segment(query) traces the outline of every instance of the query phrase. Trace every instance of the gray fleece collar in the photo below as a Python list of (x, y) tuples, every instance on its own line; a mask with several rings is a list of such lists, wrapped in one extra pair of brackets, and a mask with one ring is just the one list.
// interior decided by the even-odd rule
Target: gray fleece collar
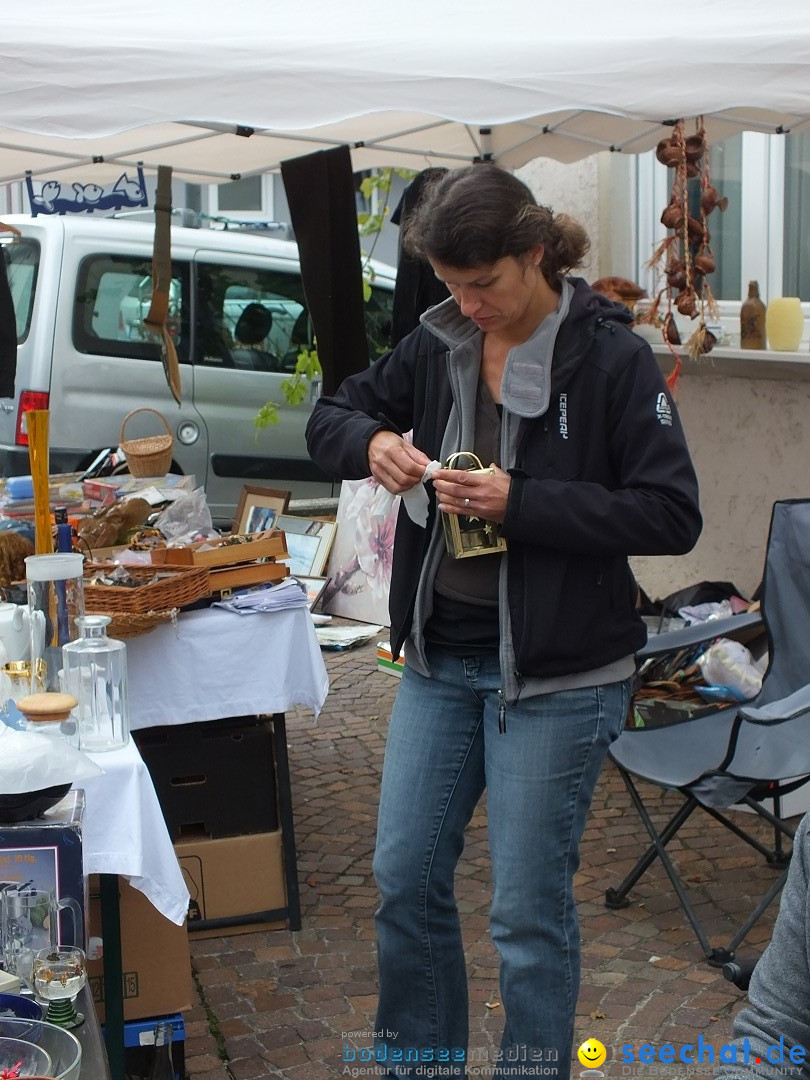
[(429, 330), (442, 340), (451, 350), (480, 333), (479, 329), (472, 320), (462, 314), (458, 305), (451, 296), (440, 303), (427, 309), (420, 317), (420, 321)]
[[(527, 341), (511, 349), (507, 357), (501, 387), (501, 398), (506, 409), (522, 418), (535, 418), (546, 413), (550, 399), (552, 358), (558, 331), (568, 313), (574, 289), (570, 282), (562, 277), (560, 299), (556, 310), (544, 319)], [(452, 297), (425, 311), (420, 321), (452, 350), (482, 333), (473, 321), (462, 314)]]

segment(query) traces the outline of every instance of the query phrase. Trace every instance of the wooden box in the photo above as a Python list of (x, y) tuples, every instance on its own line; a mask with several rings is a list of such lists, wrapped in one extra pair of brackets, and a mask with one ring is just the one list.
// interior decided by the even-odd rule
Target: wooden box
[(210, 589), (214, 593), (261, 584), (270, 584), (280, 581), (290, 573), (287, 564), (267, 561), (236, 565), (209, 570)]
[(171, 547), (156, 549), (152, 554), (152, 562), (162, 561), (169, 564), (203, 566), (211, 568), (239, 565), (266, 558), (284, 558), (288, 556), (284, 533), (279, 530), (270, 530), (264, 533), (244, 534), (253, 537), (241, 543), (232, 543), (230, 537), (226, 536), (217, 541), (206, 541), (199, 544), (180, 547)]

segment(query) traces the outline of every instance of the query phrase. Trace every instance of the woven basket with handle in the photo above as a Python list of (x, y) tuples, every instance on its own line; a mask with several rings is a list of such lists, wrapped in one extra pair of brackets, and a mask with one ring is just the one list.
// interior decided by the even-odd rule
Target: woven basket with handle
[[(158, 477), (166, 475), (171, 464), (173, 449), (173, 436), (168, 423), (163, 415), (156, 410), (144, 407), (133, 410), (127, 414), (122, 423), (119, 438), (119, 443), (126, 456), (127, 465), (131, 474), (137, 478)], [(125, 429), (129, 420), (136, 414), (149, 412), (157, 416), (166, 429), (165, 433), (136, 439), (125, 440)]]

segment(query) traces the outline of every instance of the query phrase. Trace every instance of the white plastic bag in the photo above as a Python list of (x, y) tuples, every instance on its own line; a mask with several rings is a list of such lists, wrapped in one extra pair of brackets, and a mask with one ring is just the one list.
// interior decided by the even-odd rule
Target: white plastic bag
[(69, 746), (63, 739), (28, 731), (20, 731), (7, 727), (0, 720), (0, 728), (3, 732), (0, 748), (0, 794), (20, 794), (66, 784), (72, 784), (100, 774), (104, 771), (84, 753)]
[(721, 637), (711, 645), (698, 661), (703, 679), (709, 685), (729, 687), (738, 692), (744, 700), (750, 700), (759, 693), (762, 683), (762, 673), (759, 666), (755, 663), (749, 650), (738, 641)]
[(155, 526), (167, 539), (170, 545), (178, 545), (210, 537), (218, 537), (212, 519), (206, 500), (204, 488), (200, 487), (192, 491), (184, 493), (171, 503), (156, 519)]

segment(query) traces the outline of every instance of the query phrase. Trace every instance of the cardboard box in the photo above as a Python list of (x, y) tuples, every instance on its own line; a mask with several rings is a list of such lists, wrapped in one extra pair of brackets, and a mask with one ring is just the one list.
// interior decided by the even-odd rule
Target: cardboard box
[(401, 677), (404, 666), (404, 657), (401, 655), (395, 658), (393, 657), (389, 642), (378, 642), (377, 647), (377, 666), (379, 670), (384, 671), (397, 677)]
[(238, 836), (220, 839), (197, 838), (180, 840), (174, 846), (191, 898), (188, 927), (190, 933), (209, 936), (253, 931), (286, 925), (286, 893), (280, 829), (273, 832)]
[[(85, 804), (84, 791), (72, 789), (55, 805), (37, 819), (11, 824), (0, 824), (0, 890), (9, 887), (54, 892), (58, 900), (70, 897), (77, 902), (84, 922), (87, 910), (82, 855), (82, 823)], [(75, 940), (71, 911), (64, 910), (60, 913), (59, 942), (65, 944), (84, 944), (84, 928), (78, 930), (79, 942)], [(42, 926), (34, 928), (34, 948), (49, 946), (49, 925), (46, 920)]]
[[(123, 975), (124, 1017), (127, 1021), (184, 1011), (192, 1008), (193, 998), (188, 937), (185, 926), (178, 926), (161, 915), (144, 895), (119, 878), (122, 964)], [(102, 958), (88, 960), (88, 980), (99, 1017), (102, 1023), (105, 1015), (104, 1004), (105, 995)], [(90, 878), (89, 905), (89, 935), (101, 938), (101, 918), (98, 877)]]

